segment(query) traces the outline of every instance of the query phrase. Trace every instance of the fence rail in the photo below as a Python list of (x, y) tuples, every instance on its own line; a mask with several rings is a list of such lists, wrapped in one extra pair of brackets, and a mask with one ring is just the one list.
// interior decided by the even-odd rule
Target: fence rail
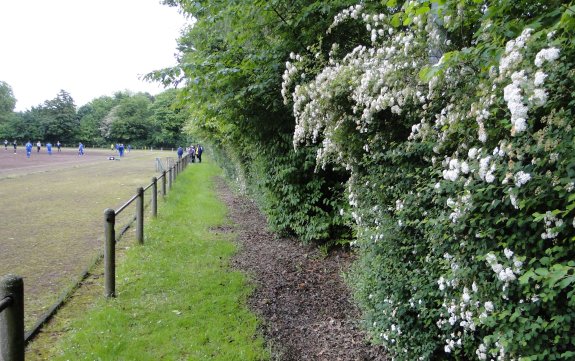
[[(154, 219), (157, 215), (158, 181), (162, 180), (161, 191), (162, 198), (167, 195), (167, 189), (172, 190), (172, 184), (180, 173), (185, 170), (189, 162), (187, 154), (169, 167), (167, 171), (163, 171), (160, 177), (154, 177), (149, 185), (137, 188), (136, 194), (116, 210), (108, 208), (104, 212), (104, 230), (105, 238), (103, 255), (104, 261), (104, 293), (106, 298), (116, 297), (115, 282), (115, 245), (120, 240), (116, 238), (116, 217), (136, 200), (136, 207), (135, 217), (120, 232), (120, 237), (124, 234), (134, 221), (136, 222), (136, 238), (139, 244), (144, 244), (144, 210), (145, 206), (144, 197), (145, 192), (151, 189), (151, 213)], [(63, 304), (70, 294), (64, 295), (56, 305), (52, 306), (49, 313), (43, 317), (25, 337), (24, 330), (24, 286), (22, 277), (7, 275), (0, 279), (0, 361), (24, 361), (26, 344), (31, 341), (45, 323), (55, 314), (59, 307)], [(78, 283), (86, 277), (88, 272), (84, 272)], [(77, 288), (73, 287), (70, 293)]]
[(5, 275), (0, 281), (0, 360), (5, 361), (24, 361), (24, 356), (25, 343), (24, 334), (24, 287), (22, 278), (14, 275)]
[(1, 312), (13, 304), (13, 298), (9, 296), (8, 296), (1, 300), (0, 301), (0, 312)]

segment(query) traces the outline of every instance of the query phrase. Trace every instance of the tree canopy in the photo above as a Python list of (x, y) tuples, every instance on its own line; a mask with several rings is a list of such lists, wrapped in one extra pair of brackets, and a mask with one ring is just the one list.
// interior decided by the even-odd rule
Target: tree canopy
[(77, 109), (71, 94), (62, 89), (54, 98), (23, 112), (13, 112), (16, 101), (8, 84), (2, 81), (0, 88), (0, 138), (14, 140), (21, 142), (31, 141), (54, 142), (59, 141), (64, 144), (71, 145), (82, 141), (85, 145), (104, 146), (113, 143), (124, 143), (137, 146), (174, 147), (186, 144), (192, 139), (181, 131), (187, 114), (176, 99), (177, 90), (171, 89), (154, 97), (146, 93), (133, 93), (121, 90), (112, 96), (102, 96)]

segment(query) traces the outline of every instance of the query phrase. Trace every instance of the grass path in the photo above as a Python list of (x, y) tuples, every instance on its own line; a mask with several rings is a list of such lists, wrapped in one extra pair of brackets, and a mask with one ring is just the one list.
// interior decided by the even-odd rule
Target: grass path
[(245, 300), (251, 290), (244, 275), (229, 268), (229, 260), (237, 248), (227, 235), (210, 231), (215, 227), (225, 223), (226, 207), (217, 199), (211, 179), (220, 171), (214, 164), (204, 163), (190, 167), (179, 176), (159, 218), (147, 223), (145, 245), (130, 247), (119, 262), (117, 272), (117, 298), (109, 300), (100, 298), (65, 321), (66, 330), (52, 347), (50, 359), (57, 360), (264, 360), (269, 358), (263, 339), (257, 333), (257, 318), (248, 311)]

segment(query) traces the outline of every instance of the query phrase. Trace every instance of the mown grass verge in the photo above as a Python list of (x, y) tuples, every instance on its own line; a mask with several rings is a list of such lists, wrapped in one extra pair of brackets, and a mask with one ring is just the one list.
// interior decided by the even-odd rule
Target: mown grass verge
[(68, 323), (68, 331), (60, 337), (53, 349), (52, 359), (59, 360), (264, 360), (269, 358), (263, 339), (257, 332), (258, 320), (245, 306), (245, 299), (251, 290), (244, 275), (228, 267), (229, 260), (237, 248), (228, 237), (210, 232), (210, 228), (225, 223), (226, 207), (217, 199), (210, 179), (220, 171), (215, 165), (203, 163), (191, 166), (179, 176), (159, 218), (147, 223), (145, 245), (128, 248), (117, 268), (117, 299), (99, 299), (82, 314)]

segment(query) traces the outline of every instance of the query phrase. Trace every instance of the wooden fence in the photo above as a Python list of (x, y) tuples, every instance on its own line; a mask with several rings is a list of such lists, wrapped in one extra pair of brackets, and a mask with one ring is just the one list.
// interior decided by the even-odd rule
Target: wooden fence
[[(153, 177), (151, 183), (145, 187), (137, 187), (136, 194), (123, 205), (116, 210), (108, 208), (104, 212), (104, 226), (105, 240), (103, 256), (104, 260), (105, 297), (115, 297), (115, 247), (117, 242), (116, 235), (116, 217), (135, 201), (136, 205), (135, 217), (136, 229), (136, 239), (139, 244), (144, 244), (144, 210), (145, 206), (144, 197), (146, 191), (151, 189), (151, 215), (155, 218), (158, 212), (158, 193), (165, 197), (179, 174), (184, 171), (189, 163), (189, 157), (185, 155), (174, 163), (167, 171), (163, 171), (161, 177)], [(44, 324), (51, 318), (70, 295), (64, 295), (36, 325), (26, 335), (24, 328), (24, 283), (21, 277), (13, 275), (6, 275), (0, 279), (0, 361), (23, 361), (25, 357), (25, 347), (35, 336)], [(77, 281), (80, 282), (87, 276), (87, 272)], [(158, 184), (161, 180), (161, 192), (158, 192)], [(124, 233), (130, 225), (130, 223), (120, 234)]]

